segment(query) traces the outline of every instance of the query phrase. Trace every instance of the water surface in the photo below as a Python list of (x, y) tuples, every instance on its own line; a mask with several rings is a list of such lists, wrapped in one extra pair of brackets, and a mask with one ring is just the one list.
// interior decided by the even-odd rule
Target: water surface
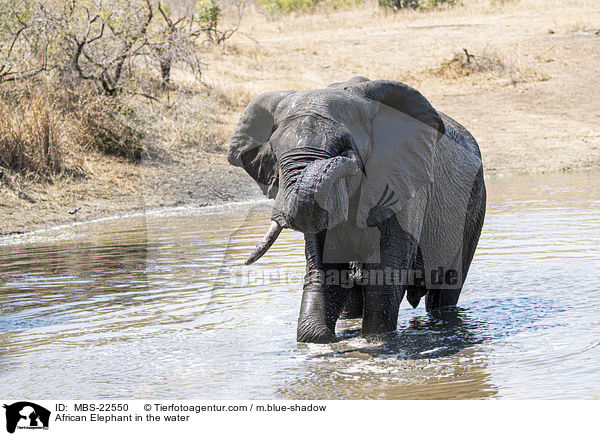
[(337, 325), (341, 342), (331, 345), (302, 345), (294, 341), (304, 266), (302, 234), (286, 230), (266, 256), (250, 268), (241, 265), (268, 225), (269, 203), (252, 203), (199, 209), (185, 208), (104, 220), (0, 239), (0, 398), (72, 398), (321, 399), (600, 398), (600, 172), (566, 174), (497, 178), (487, 181), (489, 202), (483, 234), (457, 309), (435, 319), (403, 302), (396, 333), (385, 340), (366, 340), (359, 335), (359, 321), (342, 321)]

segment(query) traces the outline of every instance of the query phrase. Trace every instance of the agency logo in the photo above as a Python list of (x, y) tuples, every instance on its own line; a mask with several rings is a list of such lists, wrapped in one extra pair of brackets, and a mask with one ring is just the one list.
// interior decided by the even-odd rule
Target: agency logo
[(34, 403), (28, 402), (17, 402), (10, 405), (6, 405), (2, 406), (6, 409), (6, 428), (9, 433), (14, 433), (16, 429), (48, 429), (50, 416), (51, 412), (45, 408)]

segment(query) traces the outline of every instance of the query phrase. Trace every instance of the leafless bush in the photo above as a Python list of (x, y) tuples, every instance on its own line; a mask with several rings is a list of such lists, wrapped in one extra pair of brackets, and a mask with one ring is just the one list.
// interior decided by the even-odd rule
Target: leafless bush
[(173, 14), (169, 6), (159, 2), (157, 6), (158, 13), (157, 24), (154, 30), (155, 33), (151, 36), (149, 44), (153, 58), (157, 59), (160, 68), (161, 76), (161, 84), (163, 88), (169, 84), (171, 75), (171, 70), (174, 63), (180, 61), (184, 61), (191, 67), (193, 72), (198, 76), (200, 75), (200, 68), (201, 62), (198, 56), (198, 49), (197, 42), (201, 35), (201, 30), (194, 25), (193, 15), (184, 14), (184, 15), (177, 17)]
[(491, 51), (485, 51), (480, 55), (471, 54), (467, 49), (455, 53), (452, 58), (442, 63), (440, 67), (430, 70), (434, 75), (448, 80), (455, 80), (477, 74), (484, 74), (489, 76), (502, 77), (509, 77), (512, 84), (530, 80), (540, 81), (549, 80), (547, 75), (532, 68), (525, 66), (518, 60), (516, 56), (511, 57)]
[(56, 60), (57, 65), (65, 75), (71, 74), (79, 79), (94, 82), (106, 95), (115, 95), (121, 90), (123, 76), (126, 70), (131, 73), (136, 58), (144, 54), (147, 46), (147, 33), (154, 16), (154, 8), (149, 0), (113, 0), (106, 2), (99, 0), (90, 0), (84, 1), (71, 0), (57, 3), (42, 2), (40, 6), (47, 24), (58, 35), (61, 45), (61, 52)]
[(32, 78), (42, 72), (47, 71), (50, 67), (51, 58), (55, 55), (57, 47), (57, 35), (49, 29), (49, 24), (35, 1), (27, 0), (0, 0), (0, 83)]
[(170, 6), (161, 2), (157, 3), (158, 18), (156, 19), (155, 34), (150, 40), (150, 45), (153, 55), (158, 61), (160, 68), (163, 88), (170, 82), (171, 68), (175, 62), (185, 62), (199, 78), (202, 64), (199, 58), (199, 46), (212, 43), (221, 44), (232, 36), (239, 29), (245, 6), (245, 0), (237, 0), (234, 4), (236, 11), (237, 22), (233, 27), (223, 30), (220, 25), (222, 10), (220, 0), (200, 0), (195, 8), (186, 10), (182, 15), (176, 15)]
[(221, 6), (218, 0), (201, 0), (197, 5), (178, 16), (164, 2), (152, 0), (0, 0), (0, 83), (30, 78), (51, 70), (57, 70), (69, 81), (87, 81), (92, 83), (104, 94), (113, 96), (121, 92), (126, 85), (143, 80), (143, 67), (139, 64), (141, 59), (157, 59), (163, 85), (169, 84), (172, 66), (177, 62), (186, 62), (196, 75), (200, 75), (200, 48), (207, 43), (222, 43), (233, 35), (238, 28), (244, 11), (244, 0), (236, 0), (238, 17), (237, 24), (226, 30), (220, 28)]

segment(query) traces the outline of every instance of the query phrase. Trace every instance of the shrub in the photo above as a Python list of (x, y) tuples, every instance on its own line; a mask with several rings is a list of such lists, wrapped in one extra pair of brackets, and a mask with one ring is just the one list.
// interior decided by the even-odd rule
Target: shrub
[(57, 43), (54, 33), (45, 26), (44, 14), (33, 0), (0, 0), (0, 83), (9, 82), (32, 78), (49, 69), (49, 60), (55, 53)]
[(265, 11), (269, 13), (275, 13), (279, 12), (288, 13), (295, 11), (308, 9), (312, 7), (317, 3), (313, 0), (258, 0), (259, 4), (264, 7)]
[(218, 44), (224, 43), (228, 39), (239, 29), (246, 5), (246, 0), (232, 0), (228, 2), (230, 11), (236, 10), (233, 14), (236, 20), (233, 27), (226, 29), (220, 28), (223, 9), (220, 0), (201, 0), (196, 4), (197, 12), (193, 19), (198, 26), (200, 31), (206, 34), (208, 42), (214, 42)]
[(456, 2), (456, 0), (378, 0), (379, 6), (386, 8), (396, 10), (408, 8), (414, 9), (421, 8), (428, 8), (437, 7), (443, 5), (448, 5), (453, 6)]
[(548, 75), (529, 66), (523, 63), (518, 55), (508, 55), (492, 51), (485, 51), (480, 55), (469, 53), (467, 49), (455, 53), (453, 57), (443, 62), (440, 67), (429, 70), (433, 75), (448, 80), (457, 80), (466, 77), (478, 75), (488, 78), (508, 77), (512, 84), (529, 81), (545, 81), (549, 79)]
[(215, 38), (221, 13), (221, 4), (216, 0), (202, 0), (197, 3), (198, 12), (195, 19), (202, 29), (206, 32), (209, 39), (212, 40)]
[(54, 109), (45, 97), (39, 94), (34, 96), (22, 98), (14, 101), (0, 101), (0, 111), (3, 115), (0, 119), (0, 166), (18, 171), (18, 172), (31, 173), (47, 178), (64, 170), (63, 152), (67, 138), (65, 134), (64, 124)]
[(22, 0), (0, 0), (0, 83), (32, 78), (50, 71), (59, 71), (65, 79), (75, 82), (89, 82), (106, 95), (116, 96), (126, 89), (127, 85), (142, 81), (139, 74), (147, 69), (143, 62), (150, 58), (158, 61), (163, 86), (169, 84), (171, 67), (177, 62), (186, 62), (198, 77), (201, 63), (198, 57), (200, 45), (204, 43), (222, 43), (233, 35), (239, 27), (244, 10), (245, 0), (234, 0), (229, 3), (237, 10), (237, 23), (231, 28), (225, 29), (219, 28), (222, 9), (220, 0), (203, 0), (182, 15), (175, 15), (167, 3), (154, 0), (96, 0), (74, 1)]
[(121, 157), (133, 162), (138, 162), (147, 154), (144, 145), (145, 134), (147, 129), (140, 121), (135, 118), (135, 111), (122, 100), (90, 94), (86, 98), (82, 98), (77, 102), (75, 112), (79, 119), (79, 127), (81, 134), (81, 141), (85, 147), (97, 150), (105, 154)]

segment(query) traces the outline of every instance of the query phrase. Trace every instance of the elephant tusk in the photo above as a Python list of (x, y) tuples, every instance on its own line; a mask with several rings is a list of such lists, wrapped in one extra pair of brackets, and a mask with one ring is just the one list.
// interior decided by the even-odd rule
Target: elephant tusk
[(257, 244), (255, 248), (249, 257), (245, 262), (246, 265), (250, 265), (262, 257), (268, 250), (276, 240), (283, 229), (283, 227), (275, 221), (272, 221), (270, 226), (266, 233), (261, 242)]

